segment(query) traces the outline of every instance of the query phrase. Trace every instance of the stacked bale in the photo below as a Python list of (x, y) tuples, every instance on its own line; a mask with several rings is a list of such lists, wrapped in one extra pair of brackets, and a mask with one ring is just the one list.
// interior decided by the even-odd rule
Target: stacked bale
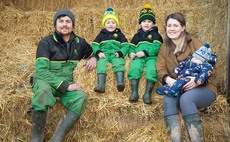
[[(101, 17), (107, 7), (113, 7), (115, 11), (119, 14), (120, 27), (129, 41), (136, 32), (139, 27), (138, 22), (139, 11), (146, 2), (152, 5), (156, 15), (157, 25), (162, 36), (164, 37), (164, 19), (169, 13), (177, 11), (183, 12), (186, 17), (188, 30), (193, 36), (198, 38), (205, 42), (209, 42), (214, 52), (218, 55), (217, 74), (217, 78), (219, 93), (216, 102), (208, 108), (201, 111), (203, 123), (205, 141), (209, 142), (220, 141), (228, 141), (229, 137), (229, 110), (224, 94), (226, 90), (226, 86), (224, 83), (226, 79), (226, 60), (227, 44), (226, 40), (227, 14), (227, 0), (186, 0), (172, 0), (168, 1), (164, 0), (155, 0), (141, 1), (137, 0), (127, 1), (112, 0), (104, 1), (96, 1), (78, 0), (77, 2), (72, 0), (61, 0), (57, 2), (54, 0), (49, 1), (43, 0), (38, 1), (32, 0), (28, 1), (22, 0), (2, 0), (0, 3), (0, 17), (2, 20), (0, 26), (0, 72), (1, 76), (0, 89), (0, 141), (4, 142), (15, 141), (29, 141), (31, 132), (31, 118), (25, 114), (31, 106), (30, 100), (33, 95), (29, 83), (29, 77), (34, 73), (34, 64), (37, 45), (40, 39), (47, 35), (52, 33), (54, 29), (52, 23), (54, 12), (60, 8), (69, 8), (76, 14), (76, 23), (75, 32), (86, 39), (90, 44), (101, 29)], [(140, 98), (138, 103), (132, 104), (128, 102), (128, 98), (131, 92), (129, 80), (125, 78), (126, 89), (120, 94), (116, 89), (115, 77), (110, 65), (106, 80), (106, 93), (100, 94), (94, 92), (93, 89), (96, 85), (97, 80), (96, 71), (89, 72), (85, 72), (84, 67), (86, 61), (82, 59), (79, 63), (74, 73), (74, 80), (84, 86), (84, 90), (89, 96), (89, 100), (84, 114), (81, 119), (70, 132), (65, 140), (69, 142), (85, 142), (92, 141), (96, 142), (117, 141), (133, 142), (152, 141), (170, 141), (164, 122), (163, 113), (163, 97), (158, 95), (153, 91), (153, 105), (145, 105)], [(60, 118), (64, 109), (58, 100), (55, 107), (50, 109), (45, 134), (45, 142), (51, 137)], [(144, 94), (145, 82), (144, 76), (140, 82), (139, 96)], [(127, 75), (130, 60), (127, 58), (125, 75)], [(183, 137), (185, 141), (189, 141), (187, 134), (183, 130)], [(182, 124), (185, 131), (184, 124)]]

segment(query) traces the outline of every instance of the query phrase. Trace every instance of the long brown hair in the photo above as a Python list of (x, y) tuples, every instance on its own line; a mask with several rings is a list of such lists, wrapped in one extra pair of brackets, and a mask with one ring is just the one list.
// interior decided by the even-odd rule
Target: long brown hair
[[(187, 43), (191, 41), (191, 37), (189, 33), (186, 30), (186, 22), (185, 18), (183, 14), (178, 12), (174, 12), (176, 13), (172, 13), (166, 17), (165, 21), (165, 25), (167, 26), (167, 23), (170, 18), (173, 19), (177, 20), (181, 25), (181, 26), (185, 27), (184, 31), (180, 34), (182, 34), (181, 37), (185, 37), (180, 41), (182, 42), (181, 45), (180, 50), (181, 48), (180, 52), (183, 52), (185, 49), (187, 45)], [(169, 52), (169, 50), (175, 50), (176, 46), (171, 39), (167, 36), (167, 31), (165, 34), (165, 42), (166, 54), (170, 53)], [(166, 27), (165, 28), (166, 31)]]

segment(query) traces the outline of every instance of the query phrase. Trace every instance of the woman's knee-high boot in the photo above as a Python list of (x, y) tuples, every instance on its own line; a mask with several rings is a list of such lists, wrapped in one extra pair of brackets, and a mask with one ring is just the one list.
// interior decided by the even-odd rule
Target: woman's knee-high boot
[(184, 118), (183, 116), (186, 127), (188, 133), (192, 142), (203, 142), (202, 132), (201, 125), (201, 118), (199, 114), (194, 114), (192, 115), (184, 116)]
[(181, 127), (179, 117), (179, 115), (172, 115), (165, 117), (166, 125), (169, 131), (171, 139), (171, 142), (179, 142), (183, 141), (181, 139)]

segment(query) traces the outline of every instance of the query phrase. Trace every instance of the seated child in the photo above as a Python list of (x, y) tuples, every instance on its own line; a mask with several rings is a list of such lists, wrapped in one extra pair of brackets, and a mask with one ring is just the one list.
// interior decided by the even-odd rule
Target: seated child
[(144, 70), (145, 72), (145, 78), (146, 80), (145, 91), (142, 97), (144, 103), (147, 104), (152, 104), (151, 97), (152, 91), (154, 87), (154, 84), (157, 82), (156, 63), (157, 58), (160, 47), (163, 42), (162, 36), (160, 35), (158, 31), (158, 27), (155, 25), (156, 23), (155, 15), (150, 4), (146, 4), (140, 11), (139, 19), (139, 23), (140, 27), (133, 37), (130, 44), (129, 54), (128, 54), (131, 60), (128, 75), (128, 79), (130, 80), (131, 86), (131, 90), (132, 92), (130, 98), (129, 96), (129, 101), (132, 103), (138, 101), (139, 97), (138, 91), (139, 85), (139, 81), (142, 77), (143, 75), (142, 74)]
[(166, 85), (159, 87), (157, 87), (156, 92), (161, 95), (167, 95), (171, 97), (175, 97), (183, 93), (183, 87), (186, 83), (190, 81), (190, 78), (186, 78), (189, 76), (194, 76), (195, 78), (195, 83), (199, 85), (204, 85), (209, 77), (211, 76), (213, 69), (214, 66), (216, 62), (216, 55), (212, 54), (209, 44), (205, 44), (205, 45), (201, 47), (196, 51), (193, 54), (190, 58), (186, 60), (181, 62), (174, 68), (174, 72), (177, 74), (177, 78), (172, 87), (166, 84)]
[(93, 52), (99, 57), (97, 64), (97, 72), (98, 84), (94, 89), (94, 91), (100, 93), (104, 93), (105, 91), (105, 85), (107, 69), (108, 64), (111, 63), (113, 68), (113, 72), (116, 74), (117, 86), (118, 91), (121, 92), (124, 90), (125, 86), (124, 81), (125, 61), (124, 57), (125, 57), (129, 49), (129, 44), (125, 36), (117, 26), (119, 26), (119, 24), (118, 15), (114, 12), (112, 8), (107, 8), (107, 9), (103, 16), (102, 22), (102, 26), (104, 27), (97, 36), (93, 42), (92, 45)]

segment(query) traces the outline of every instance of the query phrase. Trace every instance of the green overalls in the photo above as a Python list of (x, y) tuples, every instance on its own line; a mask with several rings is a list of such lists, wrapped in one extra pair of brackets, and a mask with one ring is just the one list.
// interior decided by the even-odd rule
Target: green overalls
[(130, 45), (129, 55), (132, 53), (136, 53), (140, 51), (143, 51), (145, 55), (145, 56), (140, 58), (136, 57), (130, 62), (130, 68), (128, 74), (128, 78), (131, 80), (135, 79), (139, 79), (142, 77), (142, 73), (145, 67), (145, 76), (147, 81), (152, 82), (157, 82), (156, 63), (157, 57), (161, 44), (163, 41), (161, 36), (158, 32), (158, 28), (157, 27), (153, 27), (150, 31), (146, 32), (145, 32), (141, 29), (139, 29), (137, 33), (136, 33), (131, 41), (131, 47)]
[(48, 108), (54, 106), (56, 101), (55, 97), (59, 97), (60, 101), (61, 101), (65, 108), (69, 109), (76, 113), (80, 116), (82, 113), (84, 111), (87, 99), (87, 95), (82, 91), (67, 91), (68, 86), (73, 82), (73, 72), (79, 60), (89, 58), (92, 54), (92, 49), (88, 43), (82, 38), (78, 37), (73, 33), (72, 34), (71, 39), (67, 44), (58, 33), (54, 32), (54, 34), (46, 37), (41, 40), (38, 46), (37, 52), (36, 54), (35, 73), (33, 76), (33, 82), (32, 89), (35, 95), (32, 99), (32, 105), (34, 110), (38, 110), (47, 111)]
[[(115, 73), (120, 71), (124, 72), (125, 68), (125, 62), (124, 58), (126, 55), (129, 49), (129, 45), (127, 40), (125, 36), (121, 31), (121, 30), (117, 28), (114, 32), (109, 32), (105, 29), (102, 29), (100, 33), (98, 34), (96, 38), (92, 44), (93, 52), (97, 55), (101, 52), (103, 52), (105, 54), (106, 58), (99, 58), (97, 64), (97, 73), (100, 74), (106, 74), (107, 72), (107, 67), (109, 63), (111, 63), (113, 68), (113, 72)], [(116, 51), (119, 55), (119, 57), (118, 59), (115, 55)]]

